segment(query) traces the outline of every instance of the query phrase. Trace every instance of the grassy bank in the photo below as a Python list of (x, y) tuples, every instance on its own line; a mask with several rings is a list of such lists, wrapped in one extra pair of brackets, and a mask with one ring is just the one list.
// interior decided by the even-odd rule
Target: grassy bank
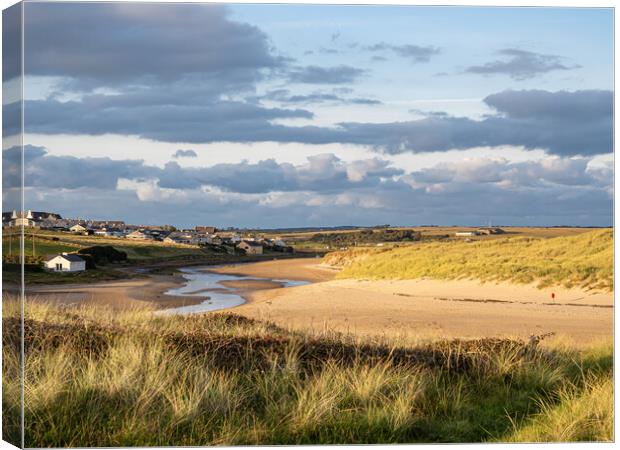
[(549, 238), (532, 238), (518, 237), (472, 242), (456, 241), (437, 243), (423, 243), (395, 249), (352, 249), (347, 251), (330, 253), (325, 258), (326, 263), (343, 267), (339, 277), (348, 278), (387, 279), (409, 279), (425, 277), (440, 279), (474, 278), (486, 281), (504, 280), (519, 283), (537, 282), (541, 287), (549, 285), (579, 286), (613, 291), (613, 230), (605, 229), (572, 236)]
[[(396, 342), (357, 340), (350, 336), (332, 335), (311, 336), (287, 331), (273, 325), (229, 314), (176, 317), (154, 316), (150, 309), (116, 312), (100, 307), (65, 308), (30, 302), (26, 308), (26, 446), (31, 447), (359, 443), (590, 440), (611, 440), (612, 406), (611, 396), (612, 356), (610, 344), (579, 352), (557, 346), (543, 347), (512, 340), (440, 341), (403, 346)], [(3, 426), (6, 439), (16, 440), (19, 422), (18, 343), (19, 321), (13, 313), (17, 304), (6, 302), (4, 324)]]

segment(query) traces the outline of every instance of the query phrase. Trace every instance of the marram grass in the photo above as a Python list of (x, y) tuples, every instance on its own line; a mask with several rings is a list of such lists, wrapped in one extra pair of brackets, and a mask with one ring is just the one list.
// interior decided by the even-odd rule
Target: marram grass
[[(194, 445), (388, 443), (519, 441), (612, 440), (611, 402), (612, 358), (611, 344), (577, 352), (564, 347), (538, 348), (516, 340), (435, 341), (405, 346), (335, 334), (310, 336), (232, 314), (211, 314), (186, 317), (162, 317), (145, 308), (122, 313), (97, 306), (69, 307), (30, 302), (26, 306), (25, 446), (29, 447), (145, 446)], [(3, 388), (3, 427), (6, 439), (17, 440), (19, 423), (19, 319), (5, 298)]]
[(427, 277), (437, 279), (478, 279), (484, 281), (508, 281), (518, 283), (537, 283), (539, 287), (551, 285), (575, 286), (609, 291), (613, 289), (613, 230), (603, 229), (572, 236), (549, 238), (514, 237), (470, 242), (458, 241), (434, 243), (419, 243), (392, 249), (368, 249), (358, 248), (329, 254), (324, 258), (327, 263), (344, 267), (338, 276), (342, 278), (386, 279), (410, 279)]

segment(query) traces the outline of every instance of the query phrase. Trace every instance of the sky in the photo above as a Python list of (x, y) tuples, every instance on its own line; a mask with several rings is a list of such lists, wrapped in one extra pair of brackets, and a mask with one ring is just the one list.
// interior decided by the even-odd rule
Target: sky
[[(222, 4), (32, 3), (24, 6), (24, 145), (26, 209), (57, 212), (66, 217), (124, 220), (136, 224), (208, 225), (270, 228), (351, 225), (451, 225), (610, 226), (613, 221), (613, 11), (608, 8), (526, 8)], [(12, 52), (3, 51), (3, 210), (12, 202), (7, 187), (19, 185), (19, 120), (19, 67), (10, 60)], [(19, 43), (19, 30), (11, 26), (4, 12), (3, 41)]]

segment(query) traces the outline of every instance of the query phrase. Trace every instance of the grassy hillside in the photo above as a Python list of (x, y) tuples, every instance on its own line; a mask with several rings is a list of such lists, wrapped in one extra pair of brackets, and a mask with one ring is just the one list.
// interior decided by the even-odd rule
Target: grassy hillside
[[(351, 337), (335, 335), (308, 336), (228, 313), (186, 317), (155, 316), (148, 310), (114, 311), (100, 307), (64, 308), (30, 302), (26, 305), (25, 335), (26, 341), (25, 440), (26, 447), (48, 447), (282, 444), (461, 442), (528, 440), (612, 440), (612, 345), (604, 345), (579, 353), (557, 347), (542, 348), (531, 343), (509, 340), (441, 341), (406, 347), (393, 342), (357, 341)], [(3, 437), (11, 441), (18, 439), (20, 402), (19, 371), (19, 322), (16, 304), (6, 300), (3, 324)]]
[(424, 277), (443, 279), (476, 278), (486, 281), (505, 280), (520, 283), (537, 282), (541, 287), (554, 284), (613, 290), (613, 230), (605, 229), (572, 236), (560, 237), (546, 239), (519, 237), (473, 242), (455, 241), (439, 243), (423, 243), (395, 249), (352, 249), (348, 251), (330, 253), (324, 258), (328, 264), (344, 267), (339, 276), (345, 278), (392, 279), (410, 279)]
[(199, 257), (208, 255), (210, 253), (202, 249), (177, 246), (151, 245), (133, 245), (122, 242), (124, 243), (114, 245), (114, 248), (126, 252), (128, 257), (131, 261), (148, 262), (152, 260), (181, 258), (188, 257)]
[[(56, 254), (64, 252), (76, 252), (81, 246), (75, 244), (49, 240), (35, 237), (34, 244), (34, 254), (33, 251), (33, 241), (31, 236), (27, 236), (24, 240), (24, 254), (27, 256), (42, 256)], [(15, 236), (9, 237), (3, 237), (3, 254), (6, 256), (11, 255), (19, 255), (20, 247), (19, 236)]]

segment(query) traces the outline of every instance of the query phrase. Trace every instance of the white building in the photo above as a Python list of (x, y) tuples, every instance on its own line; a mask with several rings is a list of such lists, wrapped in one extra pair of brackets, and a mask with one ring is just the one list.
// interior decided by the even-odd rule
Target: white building
[(243, 241), (237, 245), (237, 247), (243, 250), (244, 250), (247, 255), (254, 254), (263, 254), (263, 246), (255, 242), (245, 240)]
[(186, 244), (193, 244), (193, 235), (185, 233), (173, 232), (165, 238), (164, 237), (163, 242), (167, 243)]
[(478, 235), (479, 234), (475, 231), (460, 231), (462, 232), (457, 232), (456, 231), (455, 236), (460, 237), (470, 237)]
[(51, 257), (44, 261), (44, 267), (49, 270), (57, 272), (78, 272), (86, 270), (86, 262), (82, 258), (75, 254), (62, 253)]
[(142, 231), (137, 230), (130, 233), (125, 236), (127, 239), (142, 240), (153, 240), (154, 238), (149, 234), (145, 233)]
[(87, 229), (83, 226), (79, 224), (73, 225), (75, 226), (70, 227), (70, 231), (73, 232), (82, 233), (86, 231)]

